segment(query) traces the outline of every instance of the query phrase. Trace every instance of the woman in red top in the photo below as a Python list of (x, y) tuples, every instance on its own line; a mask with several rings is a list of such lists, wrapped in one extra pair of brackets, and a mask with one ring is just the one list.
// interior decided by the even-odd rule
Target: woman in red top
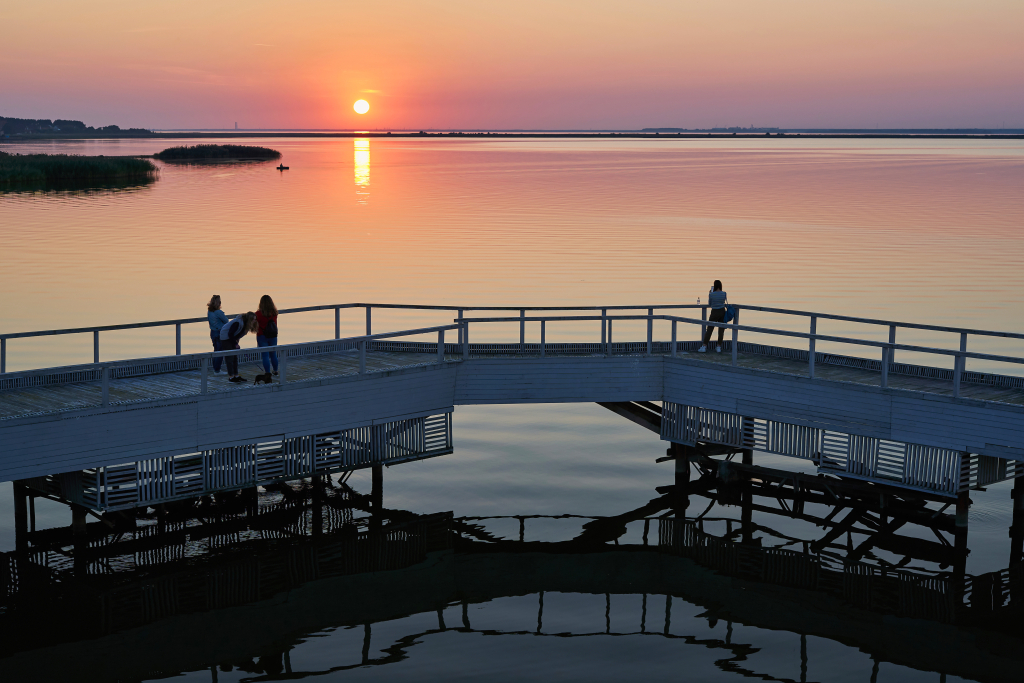
[[(258, 309), (256, 313), (257, 329), (257, 347), (277, 346), (278, 329), (277, 325), (278, 311), (270, 295), (263, 295), (260, 300)], [(278, 357), (276, 352), (262, 353), (262, 363), (266, 373), (270, 373), (272, 363), (274, 375), (278, 375)]]

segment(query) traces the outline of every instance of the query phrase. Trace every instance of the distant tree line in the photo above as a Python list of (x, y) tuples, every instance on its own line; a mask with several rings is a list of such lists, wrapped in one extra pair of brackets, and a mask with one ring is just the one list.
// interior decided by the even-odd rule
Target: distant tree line
[(86, 126), (82, 121), (72, 120), (27, 119), (4, 117), (0, 117), (0, 136), (28, 135), (41, 134), (78, 134), (115, 133), (148, 134), (152, 131), (140, 128), (133, 128), (123, 129), (116, 125), (111, 125), (95, 128), (91, 126)]

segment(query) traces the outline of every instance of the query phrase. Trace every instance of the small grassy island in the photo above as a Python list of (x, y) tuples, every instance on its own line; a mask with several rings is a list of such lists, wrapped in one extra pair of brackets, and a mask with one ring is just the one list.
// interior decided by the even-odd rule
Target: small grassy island
[(215, 162), (238, 161), (258, 161), (278, 159), (282, 155), (278, 151), (264, 147), (240, 145), (199, 144), (192, 146), (181, 146), (168, 148), (154, 155), (154, 158), (164, 161), (208, 161)]
[(37, 184), (47, 184), (148, 181), (155, 179), (157, 168), (150, 160), (126, 157), (83, 156), (60, 154), (11, 154), (0, 151), (0, 184), (24, 183)]

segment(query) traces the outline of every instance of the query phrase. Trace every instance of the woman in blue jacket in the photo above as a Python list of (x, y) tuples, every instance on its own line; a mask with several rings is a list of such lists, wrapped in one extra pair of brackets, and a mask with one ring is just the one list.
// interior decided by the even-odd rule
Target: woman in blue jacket
[[(221, 309), (221, 299), (220, 295), (213, 295), (208, 304), (208, 320), (210, 328), (210, 336), (214, 351), (220, 350), (219, 344), (220, 336), (220, 332), (224, 325), (228, 323), (228, 319), (225, 313)], [(213, 362), (213, 368), (215, 373), (219, 373), (222, 363), (222, 357), (214, 357)]]

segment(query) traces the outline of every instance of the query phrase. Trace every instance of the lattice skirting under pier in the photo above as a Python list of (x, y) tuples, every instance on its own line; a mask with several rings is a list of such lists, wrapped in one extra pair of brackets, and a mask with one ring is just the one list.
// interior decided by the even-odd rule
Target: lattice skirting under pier
[(310, 476), (363, 468), (376, 464), (391, 464), (452, 453), (452, 412), (430, 415), (318, 434), (250, 443), (234, 446), (29, 479), (24, 482), (39, 491), (94, 510), (117, 510), (139, 507)]
[(662, 439), (692, 445), (701, 442), (751, 449), (808, 460), (816, 464), (820, 472), (948, 496), (1024, 475), (1024, 462), (851, 434), (668, 402), (664, 402), (662, 412)]

